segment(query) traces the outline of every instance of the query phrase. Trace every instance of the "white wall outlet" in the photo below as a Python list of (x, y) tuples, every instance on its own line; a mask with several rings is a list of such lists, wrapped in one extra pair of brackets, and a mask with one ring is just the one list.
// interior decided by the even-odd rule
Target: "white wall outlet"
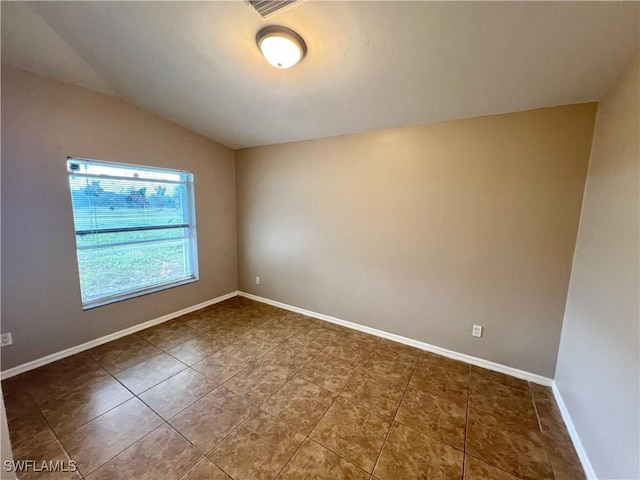
[(4, 347), (12, 344), (13, 342), (11, 333), (4, 333), (0, 335), (0, 347)]
[(483, 327), (479, 325), (473, 325), (472, 334), (472, 336), (477, 337), (482, 337)]
[(260, 277), (256, 276), (255, 279), (256, 286), (257, 285), (261, 284), (260, 283)]

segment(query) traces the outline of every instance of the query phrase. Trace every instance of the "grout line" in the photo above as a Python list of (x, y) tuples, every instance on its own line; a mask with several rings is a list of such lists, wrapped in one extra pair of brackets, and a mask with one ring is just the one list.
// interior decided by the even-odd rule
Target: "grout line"
[[(221, 384), (220, 384), (203, 394), (199, 396), (192, 402), (167, 419), (166, 419), (150, 405), (137, 395), (138, 399), (142, 402), (155, 413), (161, 418), (167, 422), (174, 418), (192, 406), (206, 396), (218, 388)], [(187, 369), (182, 370), (173, 376), (176, 376), (181, 373), (185, 372), (189, 370), (199, 375), (204, 377), (207, 381), (211, 381), (211, 379), (198, 372), (190, 367), (187, 367)], [(159, 384), (150, 388), (155, 388), (161, 384)], [(146, 390), (140, 394), (145, 393), (149, 390)], [(165, 381), (169, 379), (173, 377), (168, 377)]]
[[(96, 416), (84, 422), (79, 424), (69, 431), (60, 435), (55, 431), (42, 411), (41, 405), (36, 402), (28, 388), (27, 393), (36, 407), (39, 413), (43, 418), (53, 435), (55, 439), (59, 444), (70, 460), (73, 460), (70, 454), (67, 450), (62, 441), (61, 436), (69, 435), (85, 425), (95, 420), (136, 397), (134, 394), (127, 389), (133, 396), (116, 405)], [(107, 374), (117, 382), (120, 383), (110, 372), (100, 365), (100, 367), (104, 369)], [(87, 387), (94, 384), (107, 379), (105, 378), (101, 380), (97, 380), (86, 385)], [(72, 381), (68, 381), (63, 384), (66, 385)], [(45, 444), (48, 445), (52, 442)], [(95, 362), (92, 358), (91, 360)]]
[(465, 476), (466, 461), (468, 442), (468, 431), (470, 414), (471, 394), (471, 377), (472, 375), (471, 370), (471, 366), (469, 366), (469, 376), (467, 388), (467, 402), (466, 413), (464, 434), (463, 449), (462, 480), (464, 480)]
[(536, 396), (529, 385), (529, 390), (531, 395), (531, 399), (533, 403), (534, 409), (538, 423), (538, 425), (543, 442), (544, 449), (546, 454), (547, 460), (553, 476), (555, 478), (556, 474), (555, 473), (555, 469), (552, 462), (547, 439), (542, 427), (541, 419), (538, 411), (538, 407), (535, 400)]
[[(337, 452), (336, 452), (327, 446), (316, 441), (310, 436), (315, 430), (327, 413), (332, 407), (335, 403), (356, 373), (361, 367), (356, 368), (350, 369), (352, 372), (343, 386), (340, 390), (335, 396), (333, 400), (329, 406), (321, 416), (309, 433), (305, 436), (310, 440), (331, 452), (335, 454), (335, 455), (352, 464), (369, 475), (371, 476), (373, 472), (368, 472), (360, 466), (354, 463)], [(325, 350), (328, 346), (335, 341), (330, 341), (328, 345), (327, 345), (321, 349), (317, 356)], [(367, 357), (363, 362), (363, 365), (374, 352), (372, 350)], [(309, 382), (319, 387), (325, 388), (312, 382)], [(331, 393), (337, 393), (332, 391), (331, 391)]]
[[(202, 457), (184, 473), (178, 480), (182, 480), (190, 474), (198, 465), (204, 461), (211, 461), (205, 456)], [(186, 439), (185, 439), (185, 440), (189, 441)]]
[(389, 436), (393, 427), (393, 423), (396, 421), (395, 419), (406, 394), (411, 380), (414, 374), (420, 359), (421, 355), (420, 353), (413, 367), (411, 374), (408, 379), (404, 389), (403, 393), (394, 413), (392, 417), (390, 425), (388, 430), (383, 441), (371, 472), (371, 475), (373, 475), (380, 459), (383, 450), (387, 442)]
[[(332, 402), (322, 415), (312, 430), (306, 435), (306, 439), (321, 446), (321, 447), (326, 449), (342, 459), (353, 465), (360, 470), (371, 476), (373, 475), (373, 469), (372, 472), (368, 472), (360, 466), (355, 464), (351, 460), (346, 458), (339, 453), (324, 445), (316, 441), (312, 438), (310, 436), (313, 431), (321, 421), (324, 417), (326, 413), (333, 405), (341, 395), (342, 393), (359, 370), (363, 369), (377, 373), (373, 370), (365, 368), (364, 365), (371, 356), (375, 353), (372, 347), (369, 353), (360, 366), (355, 368), (349, 369), (353, 371), (346, 382), (344, 386), (341, 388), (339, 393), (332, 392), (321, 386), (307, 380), (302, 379), (334, 394), (335, 396)], [(345, 398), (349, 402), (353, 403), (359, 407), (371, 412), (379, 416), (384, 417), (384, 415), (382, 415), (378, 412), (356, 402)], [(329, 344), (322, 348), (314, 358), (318, 356), (333, 342), (329, 342)], [(290, 461), (294, 457), (292, 456), (280, 472), (284, 470)], [(296, 372), (299, 373), (305, 367), (303, 367)], [(328, 354), (330, 356), (337, 359), (338, 357)], [(407, 386), (405, 386), (405, 391), (406, 391), (408, 384), (407, 380)], [(312, 360), (307, 363), (307, 365), (312, 361)], [(301, 447), (302, 443), (298, 449)], [(415, 369), (415, 363), (414, 366)], [(392, 420), (393, 423), (393, 417)], [(374, 466), (375, 469), (375, 463)]]

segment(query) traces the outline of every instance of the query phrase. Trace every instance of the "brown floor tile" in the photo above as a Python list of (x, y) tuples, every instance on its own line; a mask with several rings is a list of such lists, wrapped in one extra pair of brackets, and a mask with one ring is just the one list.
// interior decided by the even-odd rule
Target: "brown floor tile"
[(155, 355), (162, 353), (160, 349), (138, 336), (134, 334), (113, 341), (87, 351), (86, 353), (112, 374), (114, 374), (133, 366)]
[(416, 370), (432, 372), (435, 376), (436, 375), (460, 381), (468, 381), (470, 373), (470, 366), (456, 360), (428, 352), (422, 352), (417, 362)]
[(200, 326), (199, 331), (214, 338), (219, 338), (226, 342), (232, 343), (241, 340), (244, 335), (246, 335), (255, 330), (254, 328), (245, 324), (235, 321), (219, 321), (217, 322), (210, 322)]
[(352, 368), (358, 367), (362, 365), (372, 353), (369, 345), (357, 342), (358, 341), (339, 340), (331, 343), (322, 350), (322, 353), (327, 354), (341, 361), (346, 365)]
[(39, 368), (23, 374), (24, 378), (28, 379), (31, 383), (65, 383), (76, 378), (80, 374), (91, 373), (95, 362), (88, 356), (86, 352), (82, 352), (77, 354), (64, 358), (43, 366)]
[(134, 398), (130, 400), (73, 431), (60, 437), (60, 441), (71, 458), (76, 461), (81, 474), (87, 475), (162, 424), (162, 420), (139, 400)]
[(458, 396), (450, 397), (443, 396), (409, 386), (404, 396), (395, 418), (396, 421), (413, 429), (459, 449), (463, 449), (464, 445), (467, 407), (467, 402)]
[[(30, 451), (22, 457), (14, 456), (14, 460), (30, 460), (35, 462), (40, 471), (30, 468), (24, 471), (18, 472), (17, 477), (21, 480), (40, 480), (44, 479), (51, 480), (80, 480), (81, 478), (77, 470), (77, 466), (71, 465), (71, 460), (58, 441), (54, 441)], [(51, 471), (43, 470), (43, 462), (54, 467), (58, 471)]]
[(399, 405), (408, 382), (407, 380), (402, 380), (365, 369), (359, 369), (351, 378), (341, 393), (341, 396), (361, 405), (382, 415), (392, 417), (395, 413)]
[(263, 364), (252, 364), (247, 367), (225, 383), (224, 386), (233, 392), (249, 400), (254, 405), (259, 406), (270, 396), (290, 379), (294, 372), (288, 368), (268, 363)]
[[(322, 323), (322, 321), (318, 319), (299, 313), (291, 311), (288, 311), (284, 316), (289, 319), (293, 320), (298, 321), (307, 325), (311, 324)], [(276, 307), (272, 307), (273, 314), (278, 315), (282, 315), (282, 310)]]
[(35, 402), (40, 404), (49, 398), (58, 395), (63, 391), (69, 388), (81, 388), (92, 384), (110, 377), (109, 373), (84, 352), (60, 360), (27, 373), (24, 375), (28, 380), (28, 388)]
[(251, 361), (238, 355), (227, 347), (195, 364), (190, 367), (201, 373), (217, 384), (223, 383), (245, 368)]
[(255, 315), (250, 315), (242, 318), (240, 321), (244, 324), (252, 328), (259, 328), (268, 323), (272, 320), (272, 316), (257, 316), (260, 314), (253, 314)]
[(264, 347), (270, 350), (274, 348), (286, 340), (283, 337), (275, 334), (270, 331), (259, 329), (253, 329), (243, 335), (241, 341), (245, 342), (249, 341)]
[(212, 462), (206, 458), (204, 458), (191, 470), (187, 474), (180, 478), (180, 480), (233, 480), (231, 478)]
[(427, 363), (420, 363), (416, 366), (409, 383), (411, 386), (424, 391), (432, 392), (441, 396), (452, 398), (462, 401), (467, 401), (469, 388), (469, 375), (465, 373), (460, 373), (456, 367), (452, 369), (443, 365)]
[(318, 349), (323, 349), (330, 343), (339, 339), (339, 336), (334, 332), (325, 328), (311, 325), (299, 331), (288, 339), (291, 342), (311, 346)]
[(465, 460), (465, 465), (464, 480), (518, 480), (517, 478), (495, 467), (473, 457), (466, 455)]
[(541, 432), (519, 427), (513, 428), (510, 424), (512, 418), (502, 418), (497, 414), (493, 415), (470, 408), (467, 430), (467, 441), (466, 450), (468, 454), (521, 478), (528, 480), (554, 479)]
[(37, 412), (38, 408), (33, 399), (26, 386), (27, 383), (22, 375), (2, 381), (2, 393), (4, 398), (7, 420), (10, 421), (19, 417)]
[(310, 438), (367, 471), (371, 473), (391, 423), (391, 420), (339, 396), (310, 434)]
[(168, 422), (177, 430), (203, 452), (207, 453), (221, 441), (236, 427), (257, 410), (246, 400), (240, 397), (223, 387), (218, 388), (202, 398), (173, 418)]
[(533, 396), (536, 401), (538, 399), (551, 401), (555, 402), (555, 398), (552, 391), (551, 387), (540, 385), (529, 381), (529, 386)]
[(537, 419), (532, 397), (529, 390), (525, 391), (512, 388), (502, 384), (486, 380), (477, 376), (472, 376), (470, 380), (469, 393), (469, 399), (470, 407), (488, 413), (499, 413), (508, 412), (533, 424), (537, 423)]
[(239, 327), (232, 325), (227, 325), (227, 326), (218, 328), (212, 331), (205, 332), (204, 335), (208, 336), (213, 342), (217, 346), (221, 347), (220, 350), (243, 340), (243, 336), (247, 334), (252, 329), (248, 329), (243, 325)]
[(517, 389), (527, 392), (530, 392), (529, 383), (525, 380), (520, 379), (512, 376), (482, 368), (471, 364), (470, 370), (471, 376), (478, 376), (491, 381), (495, 382)]
[(195, 316), (191, 316), (188, 318), (183, 320), (183, 324), (201, 333), (208, 331), (210, 331), (212, 326), (219, 325), (220, 322), (211, 318), (202, 312), (200, 315)]
[(183, 324), (171, 324), (168, 322), (141, 331), (137, 333), (138, 335), (159, 348), (165, 350), (169, 349), (194, 338), (199, 335), (196, 331)]
[(282, 317), (278, 318), (275, 318), (264, 324), (259, 327), (260, 329), (282, 338), (285, 339), (290, 337), (301, 331), (304, 328), (309, 325), (309, 321), (301, 319), (288, 317)]
[(187, 341), (166, 351), (166, 352), (180, 361), (188, 365), (192, 365), (215, 353), (228, 345), (230, 343), (218, 343), (208, 336), (203, 334)]
[(100, 375), (100, 378), (96, 377), (89, 379), (80, 375), (77, 380), (58, 384), (52, 383), (40, 385), (31, 389), (31, 395), (36, 404), (41, 405), (52, 402), (51, 400), (65, 396), (70, 391), (79, 392), (85, 390), (96, 390), (95, 384), (104, 384), (104, 381), (112, 381), (113, 377), (103, 368), (98, 366), (98, 367), (104, 375)]
[(344, 336), (346, 334), (349, 332), (353, 331), (353, 329), (350, 329), (342, 325), (335, 323), (327, 321), (323, 321), (319, 324), (324, 328), (333, 331), (334, 331)]
[(251, 337), (246, 338), (244, 337), (216, 353), (209, 358), (215, 357), (225, 361), (237, 362), (242, 361), (246, 365), (254, 362), (274, 349), (279, 343), (272, 340), (256, 340)]
[(432, 352), (422, 351), (418, 361), (422, 365), (436, 365), (446, 370), (451, 374), (464, 374), (468, 375), (470, 372), (470, 365), (454, 359), (433, 353)]
[(534, 401), (542, 433), (543, 433), (548, 450), (558, 448), (564, 448), (570, 450), (574, 450), (573, 443), (567, 429), (555, 400), (549, 400), (545, 398), (536, 398)]
[(135, 394), (138, 394), (158, 384), (179, 372), (187, 368), (187, 366), (166, 353), (162, 353), (118, 373), (114, 375), (121, 383)]
[(272, 395), (266, 402), (262, 404), (261, 409), (290, 425), (304, 435), (308, 435), (335, 399), (336, 394), (300, 378), (293, 378)]
[(46, 445), (56, 440), (55, 435), (39, 411), (35, 410), (30, 413), (8, 421), (8, 425), (10, 436), (12, 450), (14, 458), (20, 458), (31, 451), (40, 449)]
[(412, 373), (418, 357), (412, 358), (412, 357), (381, 348), (373, 352), (371, 356), (363, 363), (363, 368), (392, 377), (408, 381)]
[(187, 407), (216, 388), (216, 384), (199, 373), (191, 369), (186, 369), (143, 393), (138, 397), (156, 412), (160, 416), (167, 420), (174, 416)]
[(270, 480), (276, 477), (306, 438), (286, 424), (263, 412), (258, 412), (247, 420), (212, 451), (209, 455), (210, 459), (236, 480)]
[(136, 480), (174, 480), (179, 478), (192, 468), (204, 455), (200, 452), (168, 425), (164, 424), (128, 448), (88, 476), (86, 480), (123, 480), (127, 479)]
[(380, 344), (381, 339), (380, 338), (367, 333), (352, 329), (346, 329), (344, 332), (344, 338), (350, 341), (354, 342), (358, 344), (363, 348), (370, 350), (376, 349)]
[(549, 457), (554, 475), (556, 480), (584, 480), (586, 477), (580, 461), (574, 449), (572, 448), (555, 447), (548, 449)]
[(412, 479), (420, 480), (425, 479), (433, 480), (444, 479), (458, 479), (462, 477), (463, 459), (463, 452), (432, 438), (426, 436), (398, 423), (394, 422), (388, 437), (385, 443), (375, 468), (374, 475), (381, 480)]
[(382, 338), (377, 346), (381, 350), (386, 350), (395, 353), (401, 357), (407, 359), (412, 359), (416, 360), (423, 354), (423, 350), (386, 339)]
[(263, 364), (268, 363), (285, 367), (293, 371), (297, 371), (304, 367), (314, 358), (319, 354), (321, 350), (312, 346), (299, 344), (289, 341), (285, 341), (279, 345), (269, 353), (259, 359), (257, 363)]
[(262, 329), (258, 328), (244, 335), (243, 338), (244, 338), (256, 341), (256, 340), (260, 339), (271, 343), (277, 345), (285, 341), (287, 338), (271, 330)]
[(339, 359), (333, 357), (323, 352), (321, 352), (297, 374), (299, 377), (311, 382), (333, 392), (338, 393), (343, 389), (356, 370), (346, 365)]
[(540, 415), (548, 417), (557, 419), (561, 421), (562, 419), (560, 411), (554, 398), (550, 398), (533, 396), (533, 400), (537, 410)]
[(307, 438), (302, 445), (278, 477), (279, 480), (369, 480), (369, 474), (363, 470), (313, 441)]
[(111, 377), (103, 380), (85, 387), (80, 386), (61, 391), (40, 405), (41, 411), (54, 432), (59, 436), (72, 430), (132, 398), (132, 393)]

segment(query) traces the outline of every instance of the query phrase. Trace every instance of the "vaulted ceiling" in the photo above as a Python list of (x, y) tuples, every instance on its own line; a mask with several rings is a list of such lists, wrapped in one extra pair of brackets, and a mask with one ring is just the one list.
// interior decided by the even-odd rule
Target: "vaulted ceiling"
[[(598, 100), (638, 52), (640, 2), (422, 2), (304, 1), (264, 20), (243, 0), (210, 2), (1, 2), (3, 63), (119, 97), (233, 148), (256, 146), (557, 105)], [(274, 69), (263, 59), (253, 40), (257, 31), (266, 24), (280, 24), (295, 30), (305, 38), (309, 51), (303, 62), (288, 70)]]

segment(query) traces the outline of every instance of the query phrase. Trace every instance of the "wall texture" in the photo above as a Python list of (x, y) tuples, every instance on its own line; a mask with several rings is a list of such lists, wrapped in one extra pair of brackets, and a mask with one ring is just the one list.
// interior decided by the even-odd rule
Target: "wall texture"
[[(240, 289), (254, 294), (553, 378), (597, 105), (583, 104), (243, 150), (237, 152), (237, 186)], [(486, 327), (483, 339), (470, 336), (473, 323)], [(255, 285), (255, 276), (261, 276), (261, 285)]]
[[(2, 370), (6, 369), (227, 293), (237, 289), (237, 259), (234, 151), (115, 98), (18, 70), (2, 66), (2, 184), (2, 332), (12, 332), (15, 344), (2, 349)], [(66, 156), (73, 156), (189, 170), (195, 173), (195, 182), (200, 280), (196, 283), (82, 312), (75, 246), (74, 228), (66, 168)]]
[(639, 188), (640, 164), (640, 83), (639, 64), (637, 59), (633, 67), (600, 103), (595, 131), (559, 353), (556, 382), (598, 479), (640, 479), (639, 401), (640, 397), (639, 305), (640, 301), (639, 266), (640, 193)]

